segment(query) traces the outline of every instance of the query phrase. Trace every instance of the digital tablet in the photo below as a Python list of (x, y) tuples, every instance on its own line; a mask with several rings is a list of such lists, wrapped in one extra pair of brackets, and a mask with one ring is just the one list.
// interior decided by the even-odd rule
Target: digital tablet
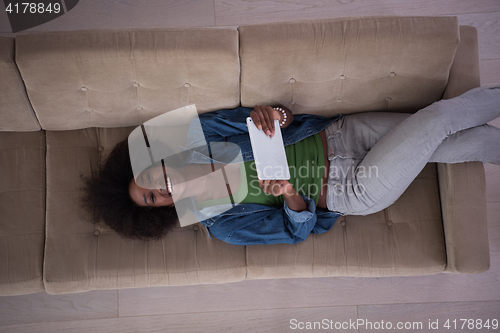
[(258, 129), (250, 117), (246, 118), (253, 153), (257, 171), (258, 178), (262, 180), (286, 180), (290, 179), (290, 175), (282, 137), (278, 119), (274, 120), (275, 132), (274, 136), (272, 138), (265, 134), (263, 130)]

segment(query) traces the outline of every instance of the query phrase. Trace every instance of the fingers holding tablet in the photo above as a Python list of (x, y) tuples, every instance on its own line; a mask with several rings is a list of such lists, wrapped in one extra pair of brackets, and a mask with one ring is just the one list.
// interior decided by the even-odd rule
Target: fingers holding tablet
[(294, 190), (292, 184), (287, 180), (260, 180), (259, 178), (259, 185), (265, 193), (275, 196), (286, 195), (284, 196), (293, 194)]
[(273, 108), (269, 106), (261, 105), (257, 105), (254, 109), (250, 114), (250, 116), (258, 129), (262, 129), (267, 136), (273, 137), (275, 133), (274, 124), (274, 120), (280, 120), (281, 116), (278, 111)]

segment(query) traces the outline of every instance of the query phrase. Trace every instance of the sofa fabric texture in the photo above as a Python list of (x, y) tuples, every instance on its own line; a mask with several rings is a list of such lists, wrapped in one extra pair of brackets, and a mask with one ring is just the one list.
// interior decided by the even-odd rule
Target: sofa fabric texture
[(380, 17), (345, 20), (320, 20), (282, 24), (278, 23), (239, 27), (240, 36), (241, 76), (241, 106), (252, 107), (257, 104), (282, 104), (292, 109), (294, 113), (311, 113), (328, 116), (333, 112), (344, 114), (376, 110), (381, 111), (414, 112), (440, 99), (448, 81), (448, 76), (460, 38), (456, 17), (442, 18), (419, 17), (389, 18)]
[(190, 104), (196, 104), (199, 111), (203, 112), (226, 108), (233, 108), (239, 105), (239, 81), (238, 34), (234, 29), (187, 28), (183, 29), (160, 29), (125, 31), (92, 31), (64, 32), (19, 35), (16, 39), (17, 45), (16, 60), (25, 82), (28, 95), (39, 120), (45, 130), (69, 130), (93, 127), (120, 127), (138, 125), (165, 112)]
[[(486, 186), (484, 168), (481, 162), (470, 162), (472, 163), (448, 164), (439, 164), (439, 185), (442, 193), (441, 200), (443, 215), (443, 224), (445, 228), (445, 236), (448, 259), (446, 271), (460, 273), (479, 273), (488, 270), (490, 265), (487, 225), (474, 223), (479, 219), (484, 218), (487, 210), (486, 199)], [(461, 178), (462, 182), (455, 182), (456, 178)]]
[(20, 75), (19, 70), (15, 62), (15, 39), (13, 38), (0, 36), (0, 121), (0, 131), (37, 131), (41, 129), (40, 125), (35, 115), (28, 99), (23, 81)]
[[(455, 17), (371, 17), (267, 24), (229, 28), (211, 28), (81, 31), (17, 35), (13, 59), (13, 41), (0, 40), (0, 54), (18, 68), (26, 90), (18, 89), (10, 94), (21, 94), (32, 106), (42, 131), (21, 132), (20, 127), (29, 113), (13, 118), (1, 108), (0, 115), (12, 119), (10, 127), (17, 133), (0, 132), (0, 166), (8, 171), (0, 177), (0, 232), (2, 243), (0, 254), (0, 291), (1, 295), (29, 293), (45, 289), (50, 294), (60, 294), (102, 289), (237, 282), (246, 279), (342, 276), (387, 276), (433, 274), (441, 272), (472, 273), (484, 271), (489, 267), (485, 206), (484, 169), (479, 162), (455, 165), (429, 164), (396, 203), (381, 212), (365, 216), (341, 216), (330, 231), (297, 244), (234, 246), (209, 236), (202, 223), (176, 229), (159, 241), (124, 240), (103, 223), (91, 224), (91, 215), (80, 206), (82, 179), (97, 171), (115, 145), (126, 138), (135, 127), (160, 114), (188, 104), (195, 104), (200, 112), (262, 104), (287, 106), (295, 113), (310, 113), (327, 116), (365, 111), (414, 112), (444, 97), (451, 98), (479, 85), (476, 30), (471, 27), (459, 27)], [(30, 194), (17, 203), (17, 192)]]
[(89, 214), (78, 206), (82, 192), (78, 190), (81, 185), (80, 174), (88, 175), (97, 168), (98, 163), (104, 161), (108, 154), (117, 143), (127, 138), (133, 127), (111, 129), (93, 128), (74, 131), (47, 131), (47, 177), (48, 181), (47, 194), (47, 227), (44, 278), (46, 291), (50, 293), (65, 293), (98, 289), (141, 287), (160, 285), (183, 285), (209, 283), (235, 282), (244, 279), (246, 273), (245, 260), (245, 248), (228, 244), (216, 239), (209, 239), (205, 228), (197, 226), (179, 227), (159, 241), (141, 241), (124, 239), (104, 224), (94, 225), (88, 222)]
[(446, 265), (446, 251), (444, 242), (437, 179), (436, 163), (429, 163), (396, 203), (380, 212), (366, 216), (341, 216), (330, 231), (320, 235), (311, 235), (306, 241), (294, 245), (284, 244), (247, 246), (248, 278), (320, 277), (335, 276), (388, 276), (433, 274), (442, 272)]
[(45, 228), (45, 181), (46, 167), (45, 154), (45, 132), (40, 130), (35, 132), (0, 132), (0, 245), (0, 295), (14, 295), (22, 293), (32, 293), (44, 290), (42, 278), (42, 270), (44, 254)]
[[(490, 268), (489, 247), (487, 233), (487, 224), (475, 222), (481, 220), (486, 220), (486, 183), (484, 167), (479, 161), (470, 163), (450, 164), (438, 164), (438, 175), (440, 188), (442, 212), (447, 252), (447, 263), (446, 272), (463, 273), (477, 273), (486, 271)], [(452, 98), (480, 85), (478, 41), (477, 30), (470, 26), (460, 26), (460, 35), (461, 41), (456, 53), (453, 64), (450, 70), (450, 79), (442, 99)]]

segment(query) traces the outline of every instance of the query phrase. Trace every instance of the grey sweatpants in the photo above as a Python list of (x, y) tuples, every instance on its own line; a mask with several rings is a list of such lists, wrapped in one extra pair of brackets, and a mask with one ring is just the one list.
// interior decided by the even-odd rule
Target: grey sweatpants
[(459, 163), (469, 161), (477, 161), (500, 164), (500, 129), (485, 124), (500, 116), (500, 87), (473, 89), (453, 99), (439, 101), (413, 114), (379, 112), (361, 113), (344, 116), (326, 129), (330, 167), (328, 180), (327, 203), (328, 209), (346, 215), (368, 215), (385, 209), (398, 199), (418, 175), (428, 162)]

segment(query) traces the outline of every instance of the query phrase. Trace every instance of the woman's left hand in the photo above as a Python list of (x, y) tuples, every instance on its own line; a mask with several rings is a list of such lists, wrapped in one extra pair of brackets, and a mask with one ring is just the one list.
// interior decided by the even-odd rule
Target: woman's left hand
[(275, 133), (274, 124), (274, 120), (281, 120), (281, 113), (276, 110), (270, 106), (261, 105), (257, 105), (254, 109), (250, 114), (252, 120), (258, 129), (262, 129), (267, 136), (273, 137)]

